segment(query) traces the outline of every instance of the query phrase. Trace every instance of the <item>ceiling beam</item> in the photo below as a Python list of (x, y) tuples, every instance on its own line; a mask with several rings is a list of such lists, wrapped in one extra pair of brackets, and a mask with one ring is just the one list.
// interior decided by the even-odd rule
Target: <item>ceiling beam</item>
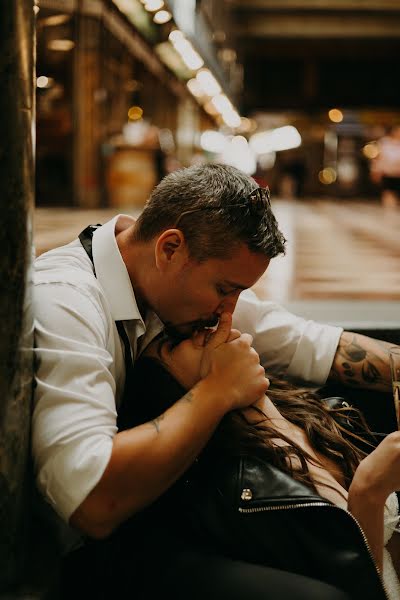
[(331, 14), (322, 16), (310, 14), (305, 17), (304, 14), (293, 13), (289, 15), (273, 13), (267, 14), (242, 13), (234, 25), (233, 32), (237, 39), (244, 38), (309, 38), (400, 38), (400, 12), (396, 18), (379, 15), (365, 15), (361, 18), (355, 15), (340, 16)]
[(344, 12), (353, 11), (363, 12), (366, 11), (375, 11), (381, 13), (386, 10), (400, 12), (400, 5), (399, 0), (306, 0), (230, 0), (231, 7), (236, 11), (240, 12), (256, 10), (263, 11), (284, 11), (289, 10), (312, 11), (319, 10), (340, 11)]
[(313, 62), (322, 58), (335, 59), (340, 57), (349, 58), (357, 58), (365, 60), (378, 59), (385, 61), (387, 57), (400, 55), (400, 38), (394, 39), (379, 38), (369, 39), (359, 38), (355, 39), (349, 38), (332, 38), (322, 39), (318, 38), (308, 39), (276, 37), (272, 39), (266, 38), (261, 42), (252, 38), (240, 40), (240, 54), (243, 60), (252, 61), (261, 58), (270, 60), (295, 59), (309, 60)]

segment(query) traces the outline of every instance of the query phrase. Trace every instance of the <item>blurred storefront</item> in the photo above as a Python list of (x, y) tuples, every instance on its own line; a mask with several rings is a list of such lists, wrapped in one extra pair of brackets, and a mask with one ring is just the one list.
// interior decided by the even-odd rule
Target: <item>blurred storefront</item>
[[(315, 3), (299, 2), (305, 15), (304, 28), (291, 3), (281, 3), (276, 0), (220, 0), (40, 0), (37, 9), (37, 206), (74, 206), (83, 208), (142, 206), (155, 184), (169, 171), (200, 161), (220, 161), (235, 165), (256, 178), (262, 184), (269, 184), (273, 194), (286, 198), (379, 198), (379, 185), (371, 177), (371, 163), (377, 150), (376, 142), (400, 117), (399, 93), (393, 82), (393, 67), (400, 44), (400, 8), (391, 0), (380, 3), (368, 2), (374, 13), (352, 1), (351, 10), (335, 0), (328, 0), (324, 9), (317, 9)], [(380, 84), (371, 85), (370, 63)], [(353, 63), (343, 58), (348, 50), (353, 55)]]
[[(36, 202), (38, 206), (72, 206), (88, 208), (111, 206), (142, 206), (154, 186), (164, 174), (180, 166), (186, 166), (202, 153), (199, 143), (201, 132), (214, 127), (222, 120), (220, 114), (212, 107), (207, 111), (185, 84), (200, 69), (198, 64), (185, 65), (169, 39), (172, 30), (188, 42), (174, 21), (172, 14), (163, 9), (162, 0), (152, 0), (145, 5), (137, 0), (40, 0), (37, 10), (37, 141)], [(180, 16), (182, 26), (193, 30), (195, 3), (176, 1), (174, 9)], [(204, 23), (199, 39), (210, 62), (215, 61), (209, 31)], [(219, 75), (227, 81), (225, 68)], [(167, 13), (157, 22), (158, 13)], [(219, 62), (214, 62), (215, 68), (220, 69)], [(236, 75), (233, 71), (228, 74), (233, 79)]]

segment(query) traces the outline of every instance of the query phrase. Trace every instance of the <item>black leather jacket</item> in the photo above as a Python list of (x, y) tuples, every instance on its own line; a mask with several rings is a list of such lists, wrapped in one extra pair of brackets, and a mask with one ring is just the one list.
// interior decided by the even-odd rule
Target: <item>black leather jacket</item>
[[(161, 522), (160, 529), (167, 523), (172, 545), (174, 538), (181, 536), (206, 548), (233, 558), (301, 574), (330, 583), (344, 590), (355, 600), (386, 600), (386, 593), (372, 557), (365, 535), (352, 515), (316, 494), (306, 486), (257, 456), (242, 455), (236, 456), (220, 454), (213, 461), (200, 459), (165, 494), (146, 511), (150, 523)], [(165, 369), (153, 359), (141, 359), (141, 366), (137, 373), (136, 386), (142, 381), (142, 389), (146, 389), (152, 403), (131, 404), (124, 418), (124, 427), (130, 427), (153, 418), (183, 395), (184, 391)], [(336, 406), (344, 399), (335, 397), (329, 399), (329, 406)], [(155, 381), (154, 392), (150, 387)], [(164, 391), (160, 398), (159, 389)], [(166, 397), (168, 391), (169, 404)]]
[(345, 590), (351, 598), (363, 600), (385, 600), (387, 596), (375, 564), (365, 535), (357, 521), (350, 513), (318, 495), (300, 482), (261, 459), (253, 456), (223, 457), (211, 468), (190, 471), (182, 495), (182, 508), (188, 530), (213, 547), (231, 557), (309, 576), (332, 584)]

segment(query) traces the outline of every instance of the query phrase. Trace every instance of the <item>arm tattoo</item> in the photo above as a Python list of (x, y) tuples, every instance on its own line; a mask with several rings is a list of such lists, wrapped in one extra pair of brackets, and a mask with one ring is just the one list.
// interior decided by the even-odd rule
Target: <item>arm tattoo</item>
[[(161, 422), (165, 417), (165, 413), (163, 413), (151, 421), (150, 422), (154, 427), (158, 434), (160, 431)], [(189, 403), (192, 401), (193, 395), (192, 391), (188, 391), (180, 400), (185, 401)]]
[(345, 331), (341, 336), (332, 367), (331, 374), (331, 379), (341, 381), (349, 385), (377, 389), (390, 389), (390, 376), (388, 360), (388, 349), (392, 344), (380, 340), (376, 340), (365, 336)]

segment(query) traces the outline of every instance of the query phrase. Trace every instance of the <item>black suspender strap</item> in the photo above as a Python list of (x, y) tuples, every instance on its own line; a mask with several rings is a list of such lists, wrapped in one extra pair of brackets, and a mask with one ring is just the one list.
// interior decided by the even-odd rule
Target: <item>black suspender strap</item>
[(123, 342), (124, 346), (124, 359), (126, 371), (126, 377), (129, 372), (129, 370), (133, 367), (133, 363), (131, 353), (131, 347), (128, 336), (123, 325), (123, 322), (119, 320), (120, 321), (115, 321), (118, 332)]
[[(128, 336), (123, 325), (122, 321), (115, 321), (117, 329), (124, 346), (124, 356), (126, 375), (133, 366), (133, 363), (131, 353), (131, 347)], [(92, 243), (93, 234), (96, 229), (102, 225), (100, 223), (95, 225), (90, 225), (81, 232), (78, 237), (83, 247), (90, 259), (93, 265), (94, 273), (96, 275), (93, 262)]]
[(83, 230), (78, 236), (81, 243), (86, 252), (90, 259), (93, 265), (92, 240), (94, 231), (102, 225), (100, 223), (95, 225), (90, 225)]

